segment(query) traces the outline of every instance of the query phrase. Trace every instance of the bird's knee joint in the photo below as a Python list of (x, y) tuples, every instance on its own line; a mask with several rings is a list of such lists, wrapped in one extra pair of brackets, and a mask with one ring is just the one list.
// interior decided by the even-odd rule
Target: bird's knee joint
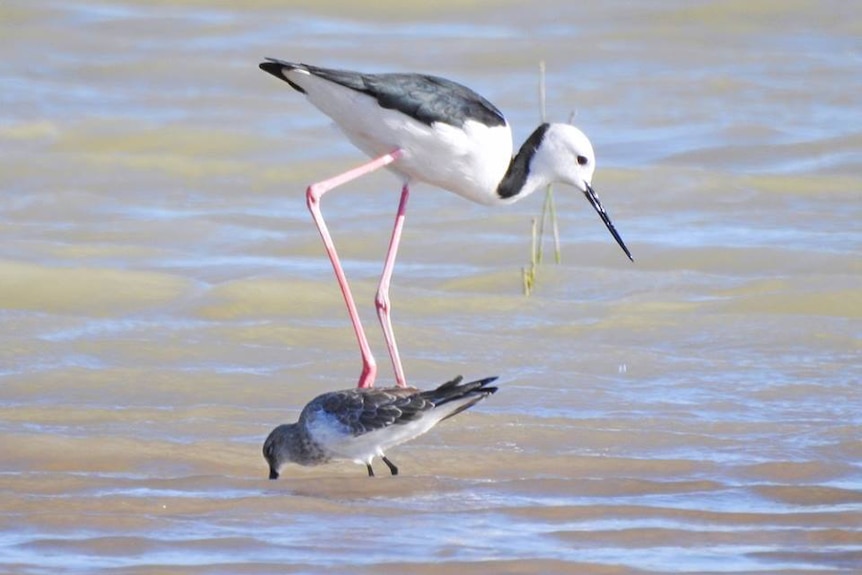
[(387, 295), (378, 293), (375, 298), (375, 305), (379, 313), (386, 312), (390, 311), (390, 300)]
[(320, 204), (319, 203), (322, 192), (318, 188), (316, 184), (313, 184), (308, 187), (306, 191), (306, 195), (307, 203), (310, 209), (314, 205)]

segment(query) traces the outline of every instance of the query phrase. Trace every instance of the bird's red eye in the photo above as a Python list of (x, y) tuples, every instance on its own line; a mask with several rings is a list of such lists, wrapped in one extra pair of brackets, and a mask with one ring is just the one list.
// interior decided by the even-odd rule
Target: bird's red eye
[(582, 155), (578, 155), (577, 158), (577, 163), (582, 166), (586, 165), (588, 163), (588, 159), (587, 157)]

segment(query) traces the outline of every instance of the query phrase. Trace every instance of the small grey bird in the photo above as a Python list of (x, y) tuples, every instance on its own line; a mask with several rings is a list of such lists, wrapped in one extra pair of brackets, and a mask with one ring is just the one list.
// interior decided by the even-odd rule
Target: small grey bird
[(334, 460), (347, 460), (366, 465), (369, 476), (375, 476), (370, 462), (378, 455), (388, 467), (392, 475), (398, 475), (398, 469), (385, 455), (388, 448), (401, 444), (427, 432), (438, 423), (471, 407), (498, 389), (489, 385), (498, 378), (492, 377), (461, 384), (463, 378), (459, 376), (433, 390), (423, 391), (413, 388), (396, 387), (388, 388), (356, 388), (322, 394), (306, 405), (296, 423), (279, 425), (268, 436), (263, 447), (263, 454), (269, 466), (269, 479), (278, 479), (281, 467), (290, 462), (307, 466), (318, 465)]

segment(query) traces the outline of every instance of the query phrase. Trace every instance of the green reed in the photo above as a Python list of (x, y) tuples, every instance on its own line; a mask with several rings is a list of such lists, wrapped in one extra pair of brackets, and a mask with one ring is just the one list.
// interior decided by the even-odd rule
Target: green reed
[[(546, 220), (550, 220), (555, 250), (555, 260), (557, 264), (561, 263), (561, 254), (558, 222), (556, 212), (552, 185), (548, 185), (546, 191), (539, 219), (533, 218), (531, 228), (530, 266), (522, 268), (522, 276), (524, 295), (531, 295), (537, 280), (537, 270), (543, 259), (544, 232)], [(538, 87), (539, 97), (540, 119), (544, 124), (546, 117), (545, 61), (539, 61), (539, 83)]]

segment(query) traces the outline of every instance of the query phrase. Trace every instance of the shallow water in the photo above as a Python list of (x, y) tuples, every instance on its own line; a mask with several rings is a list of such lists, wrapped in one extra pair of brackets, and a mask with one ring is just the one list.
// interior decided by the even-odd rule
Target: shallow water
[[(433, 9), (376, 2), (368, 11), (344, 3), (281, 3), (77, 2), (11, 0), (0, 5), (0, 302), (0, 446), (0, 573), (428, 573), (454, 569), (464, 573), (853, 573), (862, 565), (861, 329), (862, 159), (862, 20), (851, 2), (473, 3)], [(409, 379), (424, 388), (454, 376), (501, 375), (501, 391), (477, 408), (390, 454), (403, 475), (369, 480), (355, 464), (287, 470), (279, 482), (268, 482), (260, 448), (265, 435), (319, 392), (354, 385), (360, 367), (353, 335), (302, 195), (305, 185), (363, 160), (304, 99), (256, 69), (264, 55), (363, 70), (422, 70), (470, 83), (506, 111), (519, 142), (537, 121), (537, 62), (546, 60), (549, 117), (574, 120), (594, 141), (600, 166), (593, 182), (637, 261), (629, 263), (579, 195), (557, 188), (563, 262), (542, 265), (533, 297), (521, 295), (521, 268), (528, 259), (530, 221), (540, 210), (541, 197), (493, 211), (427, 187), (415, 188), (393, 286), (394, 320)], [(397, 197), (397, 180), (378, 173), (327, 197), (324, 206), (379, 358), (381, 386), (393, 382), (371, 303)]]

